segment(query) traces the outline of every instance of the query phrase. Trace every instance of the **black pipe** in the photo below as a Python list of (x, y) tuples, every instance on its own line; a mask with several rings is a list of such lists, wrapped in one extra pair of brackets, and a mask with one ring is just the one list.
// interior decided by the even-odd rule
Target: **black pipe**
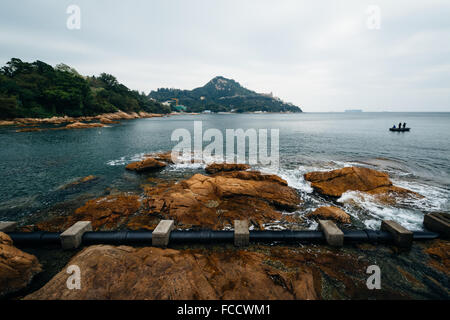
[(300, 231), (284, 230), (282, 231), (250, 231), (250, 242), (306, 242), (319, 243), (325, 241), (325, 237), (321, 231)]
[(221, 231), (203, 230), (201, 231), (172, 231), (169, 239), (169, 243), (181, 244), (190, 243), (210, 244), (219, 243), (234, 243), (234, 231)]
[(387, 243), (393, 241), (393, 237), (390, 233), (385, 231), (365, 230), (343, 230), (344, 236), (344, 242), (351, 243), (359, 242), (378, 243)]
[(438, 233), (426, 231), (427, 232), (413, 232), (413, 240), (419, 241), (422, 240), (431, 240), (439, 238), (439, 234)]
[[(82, 239), (82, 245), (104, 244), (119, 245), (152, 245), (152, 231), (110, 231), (108, 232), (85, 232)], [(285, 230), (281, 231), (249, 231), (250, 242), (258, 243), (284, 242), (294, 242), (325, 243), (325, 235), (320, 231), (300, 231)], [(182, 244), (197, 243), (201, 244), (234, 243), (234, 231), (214, 231), (210, 230), (194, 231), (181, 231), (177, 230), (170, 233), (170, 244)], [(8, 233), (15, 244), (20, 245), (34, 246), (53, 245), (60, 245), (60, 233), (46, 232), (40, 232), (20, 233), (18, 232)], [(359, 242), (380, 243), (386, 243), (391, 242), (393, 238), (391, 234), (385, 231), (363, 230), (343, 230), (345, 243)], [(440, 235), (432, 232), (415, 231), (413, 234), (413, 240), (428, 240), (435, 239)]]
[(42, 245), (61, 245), (60, 237), (60, 233), (52, 232), (44, 232), (40, 231), (38, 232), (17, 232), (7, 233), (13, 241), (14, 244), (37, 245), (41, 246)]

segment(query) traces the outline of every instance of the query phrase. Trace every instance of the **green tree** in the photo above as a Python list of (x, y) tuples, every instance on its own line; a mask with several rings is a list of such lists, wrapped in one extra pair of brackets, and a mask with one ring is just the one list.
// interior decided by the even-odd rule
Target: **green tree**
[(13, 57), (6, 65), (0, 69), (0, 118), (29, 117), (45, 117), (66, 115), (71, 116), (96, 115), (102, 113), (120, 110), (128, 112), (134, 112), (144, 111), (158, 113), (171, 112), (159, 103), (136, 91), (131, 90), (122, 84), (112, 75), (103, 72), (99, 77), (83, 77), (73, 68), (64, 64), (58, 64), (55, 68), (41, 61), (36, 61), (32, 63), (28, 63)]

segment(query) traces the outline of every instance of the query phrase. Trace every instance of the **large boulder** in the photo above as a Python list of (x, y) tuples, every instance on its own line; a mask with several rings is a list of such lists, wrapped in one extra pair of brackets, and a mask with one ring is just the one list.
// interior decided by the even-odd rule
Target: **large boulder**
[(38, 223), (35, 227), (39, 230), (56, 232), (57, 231), (63, 231), (78, 221), (91, 221), (94, 230), (115, 230), (122, 225), (126, 223), (128, 219), (140, 209), (141, 205), (141, 200), (138, 195), (119, 194), (115, 195), (111, 195), (87, 201), (83, 206), (75, 210), (75, 212), (69, 216), (57, 216), (49, 220)]
[(218, 172), (238, 171), (242, 171), (250, 169), (250, 166), (246, 164), (228, 163), (213, 163), (208, 165), (205, 169), (206, 172), (210, 174), (214, 174)]
[(305, 180), (309, 181), (314, 189), (318, 192), (324, 195), (334, 197), (340, 197), (344, 193), (348, 191), (359, 191), (383, 197), (393, 197), (397, 195), (404, 196), (422, 197), (418, 194), (406, 189), (394, 186), (389, 178), (389, 175), (386, 173), (367, 168), (355, 167), (344, 167), (346, 168), (323, 172), (311, 172), (304, 175)]
[(205, 228), (220, 229), (228, 225), (232, 225), (234, 219), (247, 219), (255, 226), (262, 228), (264, 223), (272, 222), (280, 219), (282, 215), (277, 209), (292, 211), (297, 210), (301, 201), (296, 191), (288, 186), (284, 180), (274, 175), (265, 175), (254, 171), (252, 172), (229, 172), (214, 177), (197, 174), (188, 179), (175, 184), (146, 189), (148, 209), (148, 213), (174, 219), (179, 224), (197, 226)]
[(267, 263), (269, 257), (263, 253), (229, 250), (212, 251), (176, 250), (147, 247), (143, 248), (134, 248), (126, 246), (115, 247), (106, 245), (99, 245), (86, 248), (72, 259), (68, 265), (77, 265), (81, 271), (81, 290), (69, 290), (66, 285), (68, 275), (65, 268), (42, 288), (26, 297), (27, 300), (81, 299), (85, 300), (98, 299), (140, 300), (144, 299), (159, 300), (196, 300), (219, 299), (255, 299), (259, 300), (278, 299), (318, 299), (312, 270), (305, 265), (298, 265), (292, 270), (282, 269)]
[(306, 215), (310, 218), (329, 220), (333, 220), (337, 222), (348, 224), (351, 223), (351, 219), (349, 215), (344, 211), (341, 209), (337, 207), (331, 206), (329, 206), (325, 207), (321, 207), (312, 212)]
[(127, 170), (139, 172), (150, 171), (158, 170), (165, 167), (167, 164), (163, 162), (157, 160), (151, 157), (148, 157), (143, 160), (131, 163), (126, 166)]
[(11, 238), (4, 233), (0, 232), (0, 297), (10, 293), (12, 293), (25, 288), (36, 274), (42, 271), (41, 266), (37, 258), (14, 247)]

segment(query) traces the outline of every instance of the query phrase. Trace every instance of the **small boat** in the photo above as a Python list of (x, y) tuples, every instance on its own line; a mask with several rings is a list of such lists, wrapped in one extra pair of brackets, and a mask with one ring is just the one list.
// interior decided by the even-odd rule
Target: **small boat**
[(396, 132), (409, 132), (410, 130), (410, 128), (389, 128), (389, 131)]

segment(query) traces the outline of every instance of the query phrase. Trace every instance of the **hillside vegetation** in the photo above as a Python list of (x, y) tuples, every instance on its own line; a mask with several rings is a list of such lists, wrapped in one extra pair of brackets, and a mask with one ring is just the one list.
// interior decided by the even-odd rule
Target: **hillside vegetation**
[(190, 112), (201, 112), (205, 110), (209, 110), (213, 112), (227, 111), (244, 112), (264, 111), (269, 112), (303, 112), (300, 108), (292, 104), (283, 102), (283, 101), (270, 95), (260, 94), (242, 87), (239, 83), (231, 79), (227, 79), (219, 76), (208, 82), (205, 86), (190, 90), (186, 90), (163, 88), (150, 92), (149, 97), (161, 102), (168, 101), (172, 99), (179, 99), (179, 103), (187, 107)]
[(97, 77), (83, 77), (74, 69), (64, 64), (60, 64), (54, 67), (41, 61), (30, 63), (24, 62), (14, 57), (5, 66), (0, 69), (0, 119), (8, 119), (20, 117), (31, 117), (40, 118), (65, 115), (73, 117), (90, 116), (117, 111), (134, 112), (144, 111), (154, 113), (170, 113), (170, 107), (164, 106), (148, 97), (144, 94), (130, 89), (119, 83), (114, 76), (104, 73)]

